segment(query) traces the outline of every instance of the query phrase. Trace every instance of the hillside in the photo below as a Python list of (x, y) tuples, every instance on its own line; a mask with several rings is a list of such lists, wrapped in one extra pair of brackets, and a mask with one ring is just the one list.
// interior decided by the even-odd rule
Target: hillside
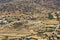
[[(58, 9), (56, 10), (60, 10), (59, 6), (60, 7), (59, 3), (60, 5), (60, 1), (58, 0), (36, 0), (32, 1), (34, 0), (26, 0), (28, 1), (21, 0), (23, 1), (16, 0), (18, 1), (14, 0), (15, 1), (11, 0), (0, 0), (0, 11), (4, 11), (2, 12), (6, 11), (10, 12), (8, 11), (15, 11), (16, 10), (25, 12), (36, 11), (41, 11), (39, 10), (35, 9), (39, 7), (40, 10), (42, 7), (44, 7), (48, 9), (50, 8), (50, 9), (54, 10)], [(41, 7), (39, 6), (43, 6)], [(2, 2), (2, 3), (1, 4), (1, 2)], [(3, 3), (4, 2), (6, 3)], [(7, 4), (7, 2), (8, 2), (8, 3)]]
[[(28, 36), (28, 35), (35, 34), (39, 35), (40, 34), (40, 31), (42, 34), (43, 35), (42, 37), (44, 38), (43, 36), (46, 36), (44, 33), (47, 31), (51, 31), (51, 30), (54, 31), (58, 24), (59, 25), (59, 16), (60, 16), (60, 0), (0, 0), (0, 35), (6, 36), (7, 35), (7, 36), (16, 36), (17, 35), (17, 36)], [(49, 26), (50, 28), (48, 28), (46, 26)], [(51, 26), (53, 25), (53, 27), (50, 27)], [(41, 37), (39, 36), (39, 37)], [(45, 27), (46, 27), (46, 28)], [(56, 30), (57, 30), (57, 29)], [(49, 32), (48, 32), (49, 33)], [(51, 33), (52, 33), (52, 32)], [(47, 37), (46, 38), (47, 38)]]

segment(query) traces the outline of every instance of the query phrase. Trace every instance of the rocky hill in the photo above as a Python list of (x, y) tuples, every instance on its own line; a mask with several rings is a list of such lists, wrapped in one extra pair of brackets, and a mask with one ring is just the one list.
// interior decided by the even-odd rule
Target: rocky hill
[[(15, 35), (15, 37), (17, 33), (17, 35), (26, 34), (26, 35), (29, 34), (27, 35), (33, 34), (34, 34), (34, 33), (39, 31), (40, 33), (40, 31), (44, 32), (46, 29), (43, 27), (45, 26), (44, 22), (47, 20), (49, 20), (48, 17), (48, 14), (50, 14), (49, 17), (50, 18), (51, 18), (50, 20), (51, 21), (51, 19), (53, 19), (56, 21), (56, 19), (55, 19), (50, 17), (50, 16), (54, 17), (52, 16), (53, 14), (55, 18), (56, 18), (55, 15), (56, 17), (56, 13), (58, 17), (57, 11), (59, 13), (58, 11), (60, 11), (60, 0), (0, 0), (0, 34), (5, 34), (5, 35), (10, 34), (10, 33)], [(47, 21), (47, 22), (48, 22), (49, 21)], [(53, 22), (52, 21), (52, 23), (53, 23)], [(53, 30), (54, 30), (54, 29), (53, 28)], [(10, 36), (11, 35), (9, 35), (9, 36)]]
[[(2, 19), (7, 20), (8, 20), (9, 23), (12, 22), (14, 23), (16, 21), (21, 21), (21, 19), (24, 20), (43, 20), (41, 19), (45, 20), (47, 18), (47, 14), (53, 12), (55, 12), (59, 10), (60, 12), (60, 4), (59, 6), (60, 2), (59, 0), (16, 0), (18, 1), (14, 0), (0, 0), (0, 16), (1, 14), (0, 19), (4, 20)], [(18, 15), (19, 15), (19, 16), (18, 17)], [(41, 16), (40, 17), (40, 15), (41, 15)]]

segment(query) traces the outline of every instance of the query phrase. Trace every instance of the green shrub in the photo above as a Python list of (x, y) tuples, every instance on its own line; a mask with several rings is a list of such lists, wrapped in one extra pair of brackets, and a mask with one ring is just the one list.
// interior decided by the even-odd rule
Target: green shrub
[(53, 15), (50, 13), (48, 13), (48, 19), (53, 19)]

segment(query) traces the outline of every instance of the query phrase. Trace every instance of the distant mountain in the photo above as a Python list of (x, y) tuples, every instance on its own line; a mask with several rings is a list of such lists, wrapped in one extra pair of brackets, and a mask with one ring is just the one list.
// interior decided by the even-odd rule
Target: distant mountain
[(12, 0), (0, 0), (0, 3), (4, 3), (14, 1)]
[[(18, 10), (24, 12), (32, 12), (34, 11), (37, 12), (35, 11), (39, 12), (40, 10), (35, 9), (39, 7), (37, 6), (42, 6), (40, 7), (38, 8), (41, 9), (42, 7), (43, 5), (43, 7), (47, 8), (56, 9), (60, 10), (60, 0), (0, 0), (0, 11), (9, 11), (7, 12), (12, 11)], [(12, 3), (7, 3), (10, 2)], [(4, 4), (2, 4), (3, 2)], [(13, 1), (14, 1), (14, 2), (13, 3)], [(6, 3), (7, 4), (5, 4), (5, 3)]]
[(56, 0), (56, 4), (60, 6), (60, 0)]

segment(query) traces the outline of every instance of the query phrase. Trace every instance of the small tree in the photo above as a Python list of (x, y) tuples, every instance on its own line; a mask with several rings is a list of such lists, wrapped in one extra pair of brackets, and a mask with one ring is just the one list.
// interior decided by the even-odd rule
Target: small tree
[(53, 15), (50, 14), (52, 13), (48, 13), (48, 19), (53, 19)]

